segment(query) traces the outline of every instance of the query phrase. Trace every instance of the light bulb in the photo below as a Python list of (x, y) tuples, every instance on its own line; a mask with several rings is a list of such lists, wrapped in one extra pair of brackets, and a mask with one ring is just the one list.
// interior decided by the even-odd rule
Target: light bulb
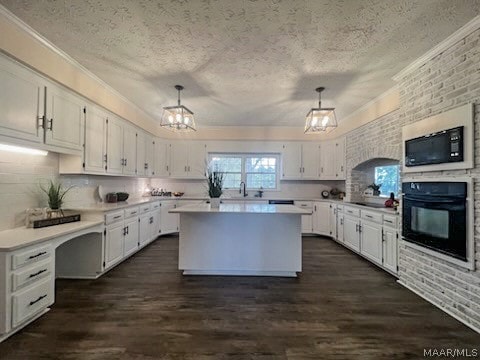
[(184, 123), (187, 124), (188, 124), (190, 120), (189, 117), (185, 117), (184, 119)]
[(324, 117), (322, 121), (322, 126), (325, 127), (328, 123), (329, 122), (329, 118), (328, 116), (324, 116)]
[(311, 122), (311, 126), (315, 127), (316, 126), (318, 122), (318, 118), (317, 117), (313, 117)]
[(181, 114), (176, 114), (175, 118), (176, 120), (176, 122), (180, 123), (182, 121), (182, 117)]
[(174, 119), (172, 115), (169, 115), (168, 118), (169, 123), (173, 123)]

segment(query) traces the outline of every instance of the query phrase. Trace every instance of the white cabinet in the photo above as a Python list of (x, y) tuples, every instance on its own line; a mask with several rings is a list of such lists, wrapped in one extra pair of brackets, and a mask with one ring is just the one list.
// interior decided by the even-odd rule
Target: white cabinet
[(296, 201), (295, 200), (294, 205), (303, 209), (312, 211), (312, 214), (306, 215), (301, 215), (301, 229), (302, 233), (306, 233), (309, 234), (313, 233), (313, 202), (311, 201)]
[(398, 270), (398, 230), (395, 228), (389, 226), (385, 226), (385, 221), (384, 219), (383, 234), (383, 266), (392, 273), (397, 274)]
[(319, 155), (320, 157), (319, 149), (320, 147), (318, 143), (311, 142), (305, 143), (292, 142), (283, 144), (282, 159), (282, 180), (310, 180), (314, 180), (319, 178)]
[(44, 99), (46, 82), (40, 77), (33, 72), (14, 61), (4, 56), (0, 56), (0, 108), (2, 113), (0, 117), (0, 134), (4, 137), (23, 140), (34, 143), (43, 143), (44, 139), (43, 119), (44, 113)]
[(155, 175), (155, 165), (154, 161), (155, 157), (155, 141), (153, 137), (147, 134), (145, 140), (145, 175), (147, 176), (151, 176)]
[(113, 175), (118, 174), (122, 174), (123, 170), (123, 124), (122, 120), (114, 116), (109, 116), (107, 124), (107, 173)]
[(153, 209), (151, 215), (153, 220), (150, 229), (151, 232), (150, 237), (151, 241), (155, 240), (160, 234), (161, 232), (161, 209), (159, 206), (157, 209)]
[(153, 223), (153, 219), (152, 215), (150, 212), (143, 214), (139, 217), (139, 233), (138, 242), (140, 247), (141, 247), (147, 244), (151, 238), (152, 234), (151, 228)]
[(170, 200), (161, 202), (161, 235), (178, 232), (179, 228), (179, 214), (168, 213), (170, 210), (176, 207), (176, 200)]
[(330, 236), (330, 204), (327, 202), (315, 202), (313, 212), (313, 233), (321, 235)]
[(49, 82), (46, 92), (46, 116), (45, 143), (54, 146), (77, 151), (80, 156), (83, 150), (84, 138), (84, 122), (86, 110), (86, 101), (82, 98), (73, 94), (71, 91)]
[(124, 244), (124, 257), (129, 256), (137, 250), (139, 246), (139, 219), (137, 215), (133, 217), (125, 220), (125, 224), (124, 225), (125, 229)]
[(171, 170), (169, 175), (173, 178), (180, 178), (205, 179), (205, 170), (207, 162), (206, 153), (206, 144), (202, 142), (190, 141), (187, 142), (183, 141), (179, 142), (172, 142), (169, 149)]
[(137, 130), (136, 139), (136, 170), (135, 172), (137, 176), (142, 176), (146, 175), (147, 168), (146, 155), (146, 135), (143, 131)]
[(339, 212), (337, 215), (337, 234), (336, 238), (338, 242), (344, 243), (344, 214)]
[(360, 239), (359, 226), (360, 226), (358, 217), (352, 216), (353, 215), (344, 214), (344, 244), (348, 247), (357, 252), (361, 251), (360, 250)]
[(346, 180), (345, 167), (345, 138), (340, 138), (333, 141), (326, 141), (321, 143), (320, 150), (320, 179), (327, 180)]
[(124, 122), (123, 137), (123, 175), (136, 175), (136, 142), (137, 132), (135, 128)]
[(337, 235), (337, 209), (336, 205), (331, 203), (329, 206), (329, 230), (330, 236), (334, 239), (336, 239)]
[(92, 106), (88, 106), (85, 121), (85, 138), (84, 161), (84, 171), (90, 173), (97, 173), (101, 174), (106, 172), (106, 157), (107, 151), (106, 147), (107, 135), (107, 126), (108, 114), (97, 107)]
[(124, 221), (120, 221), (106, 226), (105, 241), (105, 268), (108, 268), (122, 260), (124, 253)]
[(382, 237), (382, 225), (375, 223), (371, 221), (362, 220), (360, 226), (360, 236), (361, 240), (360, 247), (360, 253), (367, 258), (372, 261), (379, 265), (382, 265), (383, 250)]
[(154, 168), (153, 175), (157, 177), (166, 177), (170, 175), (170, 145), (167, 143), (157, 138), (154, 143)]

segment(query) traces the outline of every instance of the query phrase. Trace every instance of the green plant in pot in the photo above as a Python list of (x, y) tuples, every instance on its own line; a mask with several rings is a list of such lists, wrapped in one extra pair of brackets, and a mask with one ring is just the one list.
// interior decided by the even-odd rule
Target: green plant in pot
[(373, 195), (375, 196), (379, 196), (380, 194), (380, 189), (382, 184), (378, 184), (372, 183), (372, 184), (367, 186), (367, 188), (369, 188), (373, 190)]
[(225, 177), (225, 174), (222, 172), (214, 170), (210, 165), (207, 169), (206, 178), (207, 176), (208, 193), (210, 200), (211, 207), (219, 207), (220, 201), (220, 197), (223, 192), (223, 185)]
[(60, 182), (57, 183), (50, 179), (49, 185), (46, 187), (40, 185), (41, 190), (47, 195), (48, 199), (48, 206), (52, 211), (51, 213), (63, 215), (63, 213), (61, 209), (62, 207), (65, 195), (74, 187), (72, 185), (64, 190)]

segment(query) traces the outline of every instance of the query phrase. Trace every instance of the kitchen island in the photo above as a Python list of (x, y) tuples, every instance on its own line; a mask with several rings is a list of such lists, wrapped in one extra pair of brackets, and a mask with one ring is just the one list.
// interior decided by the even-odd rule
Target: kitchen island
[(183, 271), (183, 275), (219, 275), (296, 277), (302, 268), (301, 216), (312, 212), (290, 205), (244, 204), (230, 204), (221, 204), (219, 208), (213, 208), (208, 204), (193, 204), (170, 210), (171, 213), (180, 213), (179, 255), (179, 269)]

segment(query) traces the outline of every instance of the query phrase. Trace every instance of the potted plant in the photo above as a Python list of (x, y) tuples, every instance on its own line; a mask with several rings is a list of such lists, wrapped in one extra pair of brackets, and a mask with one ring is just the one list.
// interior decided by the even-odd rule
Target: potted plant
[(74, 187), (72, 185), (66, 189), (62, 189), (62, 185), (60, 182), (56, 183), (51, 179), (48, 187), (43, 187), (45, 186), (40, 185), (41, 190), (48, 196), (48, 205), (51, 211), (49, 211), (49, 217), (54, 217), (63, 216), (63, 212), (61, 209), (64, 199), (65, 195)]
[(225, 175), (223, 172), (217, 171), (211, 167), (207, 167), (207, 175), (206, 173), (208, 189), (208, 194), (210, 198), (210, 203), (212, 208), (218, 208), (220, 204), (220, 197), (223, 192), (223, 186)]
[(373, 190), (373, 195), (375, 196), (379, 196), (380, 194), (380, 190), (381, 184), (377, 184), (373, 183), (366, 188), (368, 188)]

